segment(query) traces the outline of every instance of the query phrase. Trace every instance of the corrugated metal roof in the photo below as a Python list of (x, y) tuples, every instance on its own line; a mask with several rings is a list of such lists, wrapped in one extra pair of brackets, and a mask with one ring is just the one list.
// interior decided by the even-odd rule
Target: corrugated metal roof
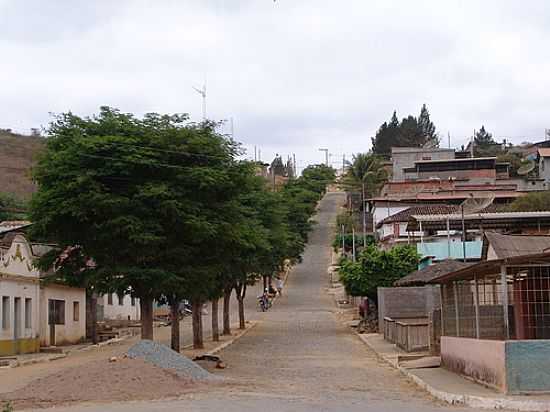
[(465, 263), (457, 260), (447, 259), (437, 263), (433, 264), (422, 269), (413, 272), (395, 282), (393, 286), (405, 286), (424, 285), (435, 279), (455, 271), (460, 270), (472, 265), (472, 263)]
[(506, 235), (493, 232), (486, 232), (485, 235), (486, 240), (493, 249), (498, 259), (502, 259), (506, 258), (543, 252), (550, 248), (550, 236), (517, 235)]
[(544, 252), (542, 253), (529, 254), (527, 255), (513, 256), (509, 258), (498, 259), (480, 262), (467, 267), (441, 276), (430, 281), (429, 283), (445, 283), (455, 280), (468, 279), (472, 279), (475, 275), (480, 276), (499, 273), (502, 265), (519, 265), (523, 264), (536, 263), (540, 265), (550, 265), (550, 252)]

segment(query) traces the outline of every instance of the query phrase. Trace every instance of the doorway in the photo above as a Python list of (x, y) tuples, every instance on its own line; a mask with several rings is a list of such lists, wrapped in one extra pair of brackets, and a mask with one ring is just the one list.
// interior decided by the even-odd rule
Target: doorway
[(14, 339), (16, 340), (21, 338), (21, 298), (19, 297), (15, 297), (14, 300)]

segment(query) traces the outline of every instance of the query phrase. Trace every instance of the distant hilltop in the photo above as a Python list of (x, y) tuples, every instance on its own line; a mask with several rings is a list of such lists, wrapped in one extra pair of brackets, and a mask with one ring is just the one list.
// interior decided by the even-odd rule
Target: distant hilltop
[(33, 133), (33, 135), (23, 135), (12, 132), (10, 129), (0, 129), (0, 192), (12, 194), (23, 199), (28, 199), (36, 189), (36, 187), (31, 180), (30, 171), (38, 153), (44, 148), (44, 138), (37, 133)]

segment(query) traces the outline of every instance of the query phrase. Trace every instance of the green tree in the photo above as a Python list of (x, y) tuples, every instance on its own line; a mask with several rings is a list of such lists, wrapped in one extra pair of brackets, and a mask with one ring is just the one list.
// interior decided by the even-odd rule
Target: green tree
[(350, 166), (343, 180), (344, 185), (349, 188), (356, 191), (363, 191), (364, 186), (365, 197), (371, 197), (377, 194), (388, 178), (387, 172), (383, 166), (381, 157), (371, 153), (360, 153), (354, 155)]
[(474, 155), (478, 157), (492, 156), (496, 156), (502, 153), (502, 149), (500, 145), (493, 139), (493, 135), (487, 131), (483, 125), (479, 131), (475, 132), (473, 141), (474, 147)]
[[(211, 246), (219, 228), (211, 218), (223, 208), (228, 199), (227, 187), (232, 182), (224, 172), (232, 163), (237, 150), (235, 143), (216, 134), (212, 124), (190, 125), (186, 115), (169, 115), (147, 114), (142, 119), (103, 106), (99, 114), (91, 118), (82, 118), (70, 113), (62, 114), (50, 125), (46, 147), (34, 170), (34, 177), (38, 184), (38, 190), (31, 201), (31, 216), (34, 236), (56, 242), (62, 250), (78, 245), (96, 262), (101, 282), (121, 293), (129, 291), (140, 299), (143, 339), (153, 338), (152, 319), (152, 301), (164, 292), (163, 285), (168, 284), (182, 260), (204, 263), (196, 257), (204, 255), (204, 245)], [(192, 266), (189, 271), (196, 274), (201, 269)]]
[(524, 196), (518, 198), (511, 203), (507, 206), (508, 211), (519, 212), (544, 211), (550, 211), (550, 191), (542, 191), (540, 192), (531, 192)]
[(427, 143), (436, 148), (439, 144), (439, 138), (436, 132), (436, 128), (432, 121), (431, 121), (429, 112), (427, 108), (426, 104), (423, 104), (420, 114), (418, 118), (418, 127), (422, 135), (425, 140), (424, 145)]
[(376, 301), (377, 297), (377, 287), (391, 287), (395, 281), (417, 269), (419, 260), (419, 256), (414, 246), (407, 245), (394, 247), (388, 251), (382, 250), (373, 245), (368, 245), (358, 256), (356, 262), (344, 258), (339, 269), (340, 278), (347, 292), (353, 296), (367, 296)]
[(395, 110), (389, 123), (383, 123), (372, 140), (372, 149), (375, 154), (387, 157), (391, 156), (391, 147), (423, 147), (427, 146), (434, 147), (438, 147), (439, 141), (435, 126), (430, 118), (429, 112), (425, 104), (421, 108), (420, 116), (417, 118), (411, 115), (404, 118), (399, 123)]

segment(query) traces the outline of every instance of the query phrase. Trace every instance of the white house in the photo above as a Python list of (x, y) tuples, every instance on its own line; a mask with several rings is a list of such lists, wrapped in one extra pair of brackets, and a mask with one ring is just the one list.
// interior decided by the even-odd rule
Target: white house
[(0, 356), (11, 355), (19, 353), (29, 353), (39, 351), (39, 318), (38, 313), (40, 289), (39, 284), (39, 272), (32, 265), (32, 255), (29, 245), (22, 236), (10, 236), (10, 244), (0, 248), (0, 351)]
[(5, 236), (0, 251), (0, 295), (1, 299), (0, 310), (0, 355), (35, 352), (42, 346), (58, 345), (75, 343), (85, 338), (85, 311), (86, 299), (85, 290), (51, 283), (40, 284), (41, 272), (33, 265), (33, 261), (49, 249), (46, 245), (29, 243), (23, 235), (10, 233)]
[(120, 320), (135, 321), (140, 320), (140, 311), (139, 300), (128, 295), (104, 294), (98, 298), (97, 304), (98, 308), (102, 307), (103, 317), (99, 316), (100, 320), (110, 321), (111, 320)]

